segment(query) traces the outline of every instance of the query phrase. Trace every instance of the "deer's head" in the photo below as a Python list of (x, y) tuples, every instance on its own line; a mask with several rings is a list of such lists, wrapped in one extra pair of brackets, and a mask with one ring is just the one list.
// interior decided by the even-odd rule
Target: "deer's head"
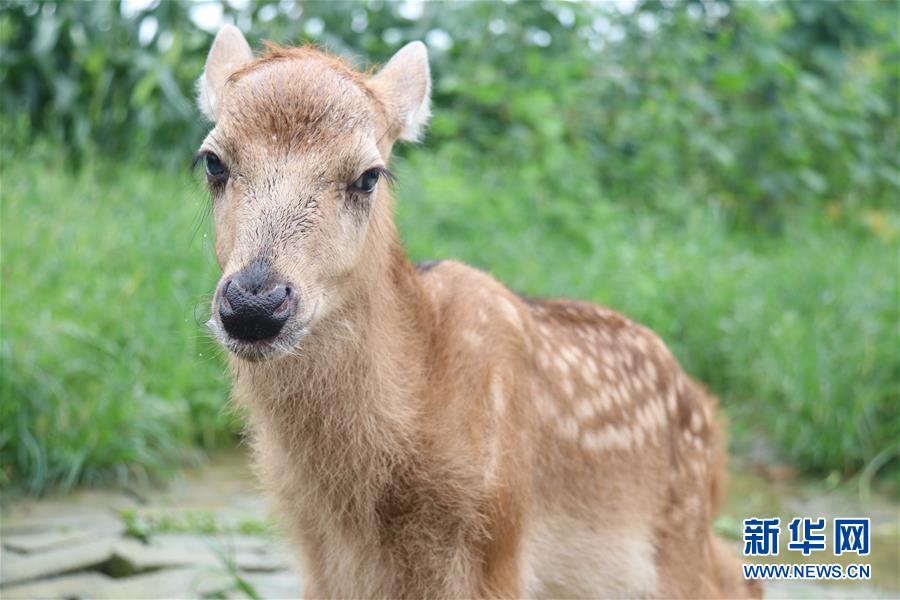
[(214, 293), (210, 326), (220, 341), (237, 356), (249, 360), (263, 360), (287, 354), (320, 322), (347, 301), (355, 289), (347, 283), (366, 275), (363, 271), (384, 237), (392, 235), (387, 163), (392, 145), (398, 139), (417, 140), (429, 116), (430, 78), (425, 47), (419, 41), (406, 45), (374, 76), (360, 73), (339, 60), (311, 48), (269, 48), (265, 55), (255, 59), (242, 33), (228, 25), (217, 34), (198, 84), (200, 108), (215, 125), (199, 149), (211, 195), (216, 238), (215, 252), (223, 274)]

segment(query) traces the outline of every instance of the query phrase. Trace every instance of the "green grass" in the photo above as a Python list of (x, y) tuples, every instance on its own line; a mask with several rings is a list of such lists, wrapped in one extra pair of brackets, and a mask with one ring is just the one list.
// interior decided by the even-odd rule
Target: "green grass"
[[(780, 234), (760, 235), (736, 230), (727, 218), (685, 190), (662, 193), (654, 202), (609, 201), (574, 164), (555, 180), (526, 169), (479, 167), (464, 160), (450, 149), (439, 154), (416, 150), (397, 165), (398, 221), (411, 254), (415, 259), (455, 257), (490, 271), (513, 288), (530, 294), (579, 297), (609, 305), (658, 330), (687, 368), (722, 397), (732, 419), (738, 449), (761, 437), (783, 457), (805, 470), (853, 472), (872, 462), (895, 464), (900, 439), (898, 329), (900, 294), (896, 215), (846, 215), (828, 219), (812, 209), (798, 209)], [(2, 383), (0, 390), (0, 454), (5, 480), (35, 493), (50, 486), (115, 481), (163, 473), (192, 456), (191, 450), (230, 440), (236, 425), (226, 409), (227, 386), (220, 357), (203, 332), (207, 298), (217, 278), (202, 188), (189, 177), (121, 163), (67, 174), (52, 153), (41, 158), (6, 159), (2, 175)]]
[(207, 341), (202, 326), (205, 300), (217, 277), (205, 227), (198, 228), (206, 201), (199, 187), (187, 178), (120, 165), (107, 170), (87, 169), (73, 176), (57, 161), (14, 161), (4, 165), (2, 177), (2, 390), (0, 398), (0, 446), (4, 478), (16, 480), (33, 493), (53, 484), (123, 482), (158, 474), (195, 456), (191, 449), (221, 442), (233, 427), (226, 406), (227, 388), (216, 348)]
[(225, 522), (214, 513), (209, 511), (179, 512), (175, 515), (142, 515), (133, 510), (122, 510), (119, 515), (125, 527), (125, 534), (146, 542), (153, 536), (160, 533), (187, 533), (216, 535), (217, 534), (236, 534), (273, 537), (274, 524), (268, 520), (244, 518), (234, 523)]

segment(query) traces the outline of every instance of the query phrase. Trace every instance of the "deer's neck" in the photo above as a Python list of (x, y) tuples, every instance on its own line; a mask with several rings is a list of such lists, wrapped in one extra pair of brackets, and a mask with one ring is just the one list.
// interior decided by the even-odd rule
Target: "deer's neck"
[[(348, 513), (347, 501), (360, 506), (372, 506), (372, 496), (390, 484), (398, 469), (405, 471), (424, 435), (415, 427), (420, 423), (421, 403), (426, 394), (425, 380), (430, 314), (417, 273), (398, 243), (391, 226), (389, 249), (369, 254), (366, 277), (354, 278), (351, 299), (329, 316), (302, 341), (295, 356), (258, 364), (242, 362), (234, 365), (236, 377), (235, 394), (239, 402), (249, 408), (250, 423), (264, 476), (267, 469), (291, 468), (300, 485), (337, 504), (336, 509)], [(272, 479), (285, 476), (272, 473)]]

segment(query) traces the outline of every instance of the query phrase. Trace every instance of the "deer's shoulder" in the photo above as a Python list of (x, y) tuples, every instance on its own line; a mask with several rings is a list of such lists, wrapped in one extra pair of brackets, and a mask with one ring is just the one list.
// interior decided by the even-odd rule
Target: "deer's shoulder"
[(532, 334), (531, 315), (523, 299), (488, 273), (466, 264), (450, 260), (424, 263), (417, 265), (423, 286), (440, 321), (452, 331), (474, 343), (478, 341), (502, 341), (506, 339), (522, 341)]

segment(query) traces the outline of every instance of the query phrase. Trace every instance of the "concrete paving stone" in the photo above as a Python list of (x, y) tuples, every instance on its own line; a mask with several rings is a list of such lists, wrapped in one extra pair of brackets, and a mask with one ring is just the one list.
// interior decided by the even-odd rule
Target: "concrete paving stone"
[(62, 514), (71, 519), (116, 518), (119, 512), (125, 509), (132, 509), (140, 505), (134, 498), (120, 492), (105, 490), (80, 490), (64, 495), (12, 503), (4, 507), (0, 514), (0, 528), (7, 532), (9, 526), (32, 522), (53, 521), (58, 520)]
[(129, 565), (131, 571), (141, 572), (153, 569), (181, 566), (214, 567), (223, 563), (218, 555), (210, 547), (199, 544), (172, 544), (164, 545), (151, 543), (145, 544), (137, 540), (129, 539), (121, 539), (114, 544), (112, 554)]
[(94, 540), (100, 537), (112, 537), (121, 534), (124, 530), (124, 524), (117, 522), (102, 522), (100, 528), (84, 528), (80, 527), (74, 528), (67, 526), (53, 528), (25, 533), (3, 535), (0, 539), (3, 547), (19, 552), (28, 553), (42, 552), (53, 549)]
[[(242, 574), (242, 578), (251, 586), (258, 597), (267, 600), (284, 600), (302, 598), (303, 583), (297, 574), (289, 571), (283, 571), (276, 573), (250, 573)], [(234, 590), (228, 594), (228, 598), (248, 598), (242, 592)]]
[(176, 505), (162, 504), (160, 505), (152, 505), (135, 508), (132, 512), (136, 518), (151, 521), (165, 520), (180, 523), (188, 524), (199, 519), (208, 519), (215, 523), (217, 527), (224, 529), (237, 529), (249, 518), (247, 512), (231, 507), (208, 507), (201, 505)]
[(233, 586), (234, 579), (222, 570), (188, 567), (190, 568), (167, 569), (120, 579), (115, 579), (95, 598), (107, 598), (111, 600), (130, 599), (179, 599), (198, 598), (209, 595), (224, 593)]
[(277, 571), (287, 569), (291, 566), (283, 557), (266, 552), (239, 552), (234, 555), (234, 563), (240, 570), (257, 572), (262, 571)]
[[(124, 539), (115, 545), (114, 555), (126, 563), (126, 572), (140, 572), (156, 568), (178, 566), (214, 566), (232, 563), (239, 568), (251, 571), (274, 571), (289, 568), (288, 556), (281, 545), (275, 545), (269, 540), (250, 536), (170, 534), (162, 534), (150, 538), (148, 545), (136, 540)], [(273, 548), (279, 552), (273, 552), (268, 549)]]
[(167, 547), (175, 547), (182, 545), (186, 548), (195, 548), (223, 550), (230, 550), (236, 552), (256, 552), (265, 551), (273, 542), (263, 537), (240, 534), (232, 534), (228, 533), (212, 534), (165, 533), (152, 535), (151, 543)]
[(129, 599), (152, 598), (198, 598), (214, 594), (224, 594), (234, 586), (234, 579), (223, 570), (187, 568), (166, 569), (119, 579), (109, 577), (101, 573), (80, 573), (2, 589), (3, 598), (22, 598), (37, 599), (42, 598)]
[(214, 594), (223, 594), (233, 587), (235, 580), (223, 571), (206, 570), (193, 568), (167, 569), (120, 579), (112, 578), (101, 573), (81, 573), (14, 586), (2, 589), (2, 598), (11, 600), (24, 599), (32, 600), (45, 599), (130, 599), (151, 598), (155, 599), (198, 598)]
[(42, 514), (13, 517), (4, 517), (0, 523), (0, 534), (4, 539), (8, 536), (28, 535), (42, 533), (87, 530), (112, 534), (119, 533), (124, 530), (124, 526), (120, 518), (111, 513), (107, 514), (97, 513), (84, 515), (80, 514), (70, 514), (62, 510), (53, 515)]
[(98, 597), (98, 592), (105, 590), (111, 578), (101, 573), (92, 572), (88, 573), (80, 573), (1, 588), (0, 594), (4, 599), (13, 600), (32, 600), (82, 598), (93, 598)]
[(0, 565), (0, 586), (89, 568), (103, 563), (110, 559), (115, 539), (110, 538), (77, 545), (69, 546), (37, 554), (16, 556), (8, 553), (4, 554), (4, 559)]

